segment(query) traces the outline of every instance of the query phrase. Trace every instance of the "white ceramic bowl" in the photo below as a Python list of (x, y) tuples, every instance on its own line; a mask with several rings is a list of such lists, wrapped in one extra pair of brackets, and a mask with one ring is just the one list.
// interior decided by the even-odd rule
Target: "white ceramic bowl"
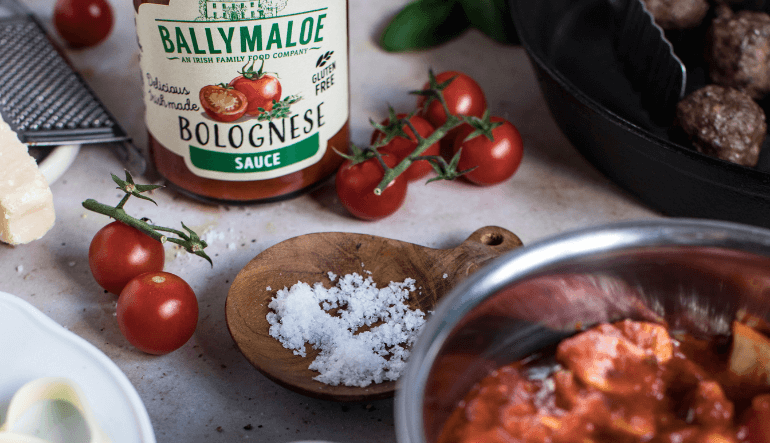
[(13, 295), (0, 292), (0, 377), (0, 422), (4, 421), (10, 401), (16, 392), (28, 382), (44, 377), (66, 377), (82, 389), (85, 399), (94, 411), (96, 421), (106, 433), (112, 443), (155, 443), (155, 437), (148, 413), (140, 397), (130, 381), (117, 365), (102, 352), (82, 338), (61, 326), (28, 303)]

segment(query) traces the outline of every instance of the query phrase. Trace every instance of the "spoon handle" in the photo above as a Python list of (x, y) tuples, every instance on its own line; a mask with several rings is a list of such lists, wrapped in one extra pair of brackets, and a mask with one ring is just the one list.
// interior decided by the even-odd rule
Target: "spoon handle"
[(521, 241), (518, 236), (503, 228), (495, 226), (486, 226), (475, 231), (463, 242), (458, 246), (452, 249), (442, 250), (441, 262), (448, 267), (447, 273), (453, 275), (455, 281), (466, 277), (489, 261), (522, 245)]

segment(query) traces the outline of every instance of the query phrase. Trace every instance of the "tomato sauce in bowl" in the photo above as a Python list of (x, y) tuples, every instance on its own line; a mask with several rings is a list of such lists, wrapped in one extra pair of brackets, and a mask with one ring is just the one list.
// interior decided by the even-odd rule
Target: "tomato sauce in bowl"
[[(770, 407), (766, 397), (770, 360), (769, 328), (770, 320), (770, 230), (722, 222), (679, 219), (666, 219), (618, 223), (575, 231), (527, 245), (481, 269), (442, 298), (414, 346), (395, 401), (396, 432), (400, 443), (523, 441), (510, 435), (503, 426), (511, 393), (526, 393), (491, 379), (484, 388), (498, 403), (481, 400), (468, 407), (482, 379), (512, 363), (515, 384), (521, 377), (532, 379), (532, 368), (540, 368), (529, 400), (512, 404), (538, 411), (552, 427), (562, 424), (547, 417), (565, 418), (571, 408), (556, 395), (556, 368), (571, 371), (579, 393), (590, 388), (566, 362), (576, 356), (558, 352), (558, 346), (597, 325), (610, 325), (626, 320), (664, 326), (661, 343), (671, 342), (671, 359), (617, 330), (613, 336), (627, 348), (645, 356), (638, 372), (628, 368), (629, 374), (648, 378), (634, 400), (615, 400), (609, 386), (625, 386), (616, 381), (623, 360), (604, 359), (606, 379), (614, 383), (592, 387), (605, 404), (637, 408), (643, 417), (642, 404), (669, 411), (670, 424), (655, 422), (655, 434), (642, 437), (612, 437), (603, 441), (667, 441), (661, 437), (678, 423), (684, 430), (694, 424), (687, 401), (697, 391), (693, 373), (705, 380), (715, 380), (733, 407), (731, 433), (718, 441), (740, 441), (740, 426), (758, 429), (759, 435), (770, 435), (763, 427), (770, 425), (767, 412)], [(551, 409), (540, 406), (549, 391), (540, 391), (537, 383), (553, 384)], [(584, 423), (596, 427), (605, 414), (586, 410)], [(663, 393), (666, 401), (644, 396), (651, 392)], [(625, 409), (627, 421), (637, 427), (633, 412)], [(683, 435), (669, 432), (672, 441), (686, 441)], [(468, 424), (476, 418), (487, 420), (478, 422), (472, 430)], [(755, 410), (759, 418), (751, 419), (748, 410)], [(594, 434), (587, 441), (603, 440)], [(591, 351), (586, 354), (593, 357), (601, 354)]]
[(438, 443), (555, 442), (770, 442), (770, 386), (767, 379), (768, 368), (756, 362), (758, 354), (749, 348), (765, 349), (770, 340), (740, 323), (734, 323), (732, 337), (720, 336), (705, 339), (669, 333), (661, 323), (626, 320), (600, 324), (560, 342), (554, 349), (499, 368), (476, 384), (448, 419), (438, 439)]

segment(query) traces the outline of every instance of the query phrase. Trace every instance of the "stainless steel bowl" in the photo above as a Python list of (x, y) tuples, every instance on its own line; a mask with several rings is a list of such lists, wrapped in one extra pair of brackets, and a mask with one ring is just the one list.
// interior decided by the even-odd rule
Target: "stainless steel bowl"
[(628, 222), (569, 233), (530, 245), (501, 257), (467, 279), (442, 300), (422, 331), (397, 390), (395, 405), (396, 430), (399, 443), (434, 443), (448, 416), (473, 385), (492, 369), (526, 356), (595, 323), (629, 318), (665, 321), (673, 329), (699, 334), (727, 333), (731, 323), (738, 313), (750, 313), (770, 321), (770, 230), (729, 223), (681, 219), (677, 220)]

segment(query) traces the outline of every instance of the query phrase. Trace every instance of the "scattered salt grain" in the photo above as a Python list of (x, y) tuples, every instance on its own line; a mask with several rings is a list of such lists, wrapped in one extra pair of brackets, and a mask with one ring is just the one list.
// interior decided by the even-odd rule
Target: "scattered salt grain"
[(444, 273), (443, 276), (444, 279), (448, 278), (448, 274), (446, 273)]
[(222, 232), (214, 230), (210, 230), (205, 232), (201, 237), (207, 244), (211, 244), (220, 241), (224, 240), (225, 234)]
[(22, 273), (24, 270), (24, 269), (23, 265), (18, 265), (16, 268), (16, 272), (18, 273)]
[[(328, 290), (320, 283), (310, 284), (299, 282), (289, 289), (279, 290), (269, 304), (272, 311), (266, 315), (270, 326), (269, 334), (280, 341), (285, 348), (293, 350), (294, 355), (306, 356), (306, 343), (321, 352), (308, 368), (321, 373), (313, 379), (326, 384), (364, 387), (374, 383), (398, 379), (405, 368), (409, 350), (425, 320), (425, 314), (419, 309), (413, 310), (405, 303), (411, 291), (415, 291), (414, 279), (408, 278), (399, 283), (392, 282), (386, 287), (377, 289), (371, 277), (364, 278), (356, 272), (339, 278), (335, 286)], [(338, 277), (329, 271), (329, 280), (336, 281)]]

